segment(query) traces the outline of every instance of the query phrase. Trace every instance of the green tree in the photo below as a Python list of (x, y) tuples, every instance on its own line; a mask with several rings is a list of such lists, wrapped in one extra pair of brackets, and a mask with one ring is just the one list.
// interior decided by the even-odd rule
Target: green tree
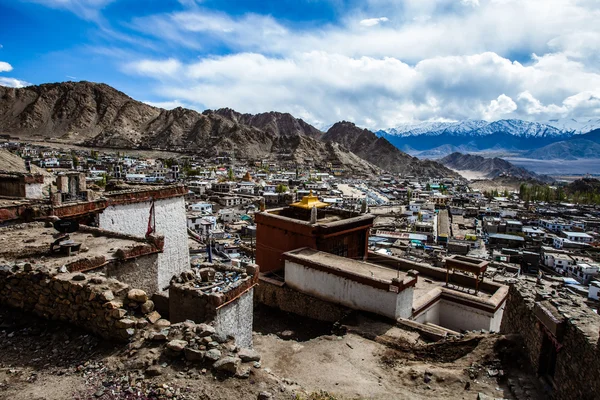
[(283, 184), (279, 184), (278, 186), (277, 184), (276, 190), (275, 188), (276, 193), (285, 193), (289, 190), (288, 186), (287, 186)]
[(80, 164), (79, 159), (75, 153), (76, 152), (72, 152), (71, 155), (73, 166), (75, 168), (77, 168)]
[(235, 178), (234, 172), (232, 168), (229, 168), (228, 171), (227, 176), (229, 181), (233, 181)]

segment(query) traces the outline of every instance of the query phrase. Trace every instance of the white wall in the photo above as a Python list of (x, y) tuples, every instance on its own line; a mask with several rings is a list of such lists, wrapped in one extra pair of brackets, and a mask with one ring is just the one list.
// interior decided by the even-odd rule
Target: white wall
[[(172, 276), (190, 268), (185, 203), (183, 196), (169, 199), (157, 200), (155, 204), (156, 226), (157, 234), (165, 237), (164, 252), (158, 255), (158, 286), (161, 290), (168, 285)], [(137, 203), (107, 207), (99, 216), (99, 227), (107, 230), (144, 237), (147, 230), (151, 202)]]
[(446, 299), (441, 299), (412, 319), (415, 321), (423, 324), (428, 322), (437, 325), (459, 332), (463, 330), (479, 330), (483, 329), (489, 331), (499, 332), (505, 305), (504, 303), (494, 314), (482, 310), (456, 303)]
[(442, 299), (440, 302), (440, 313), (439, 317), (440, 321), (439, 325), (459, 332), (462, 330), (479, 330), (484, 329), (489, 331), (492, 327), (493, 314), (477, 309)]
[(294, 262), (286, 261), (285, 266), (285, 282), (294, 289), (324, 300), (339, 304), (355, 309), (368, 311), (394, 319), (402, 317), (407, 319), (411, 316), (413, 293), (412, 288), (403, 291), (398, 294), (359, 283), (328, 273), (316, 270)]
[(436, 325), (440, 325), (440, 301), (437, 301), (427, 309), (414, 318), (414, 321), (424, 324), (427, 323), (431, 323)]
[(43, 194), (43, 189), (44, 185), (41, 183), (28, 183), (30, 184), (25, 184), (25, 198), (30, 199), (41, 199), (44, 197)]
[(236, 300), (218, 309), (215, 321), (215, 326), (216, 332), (225, 336), (234, 336), (236, 345), (240, 347), (248, 348), (252, 348), (253, 310), (253, 294), (254, 290), (253, 288), (242, 295)]

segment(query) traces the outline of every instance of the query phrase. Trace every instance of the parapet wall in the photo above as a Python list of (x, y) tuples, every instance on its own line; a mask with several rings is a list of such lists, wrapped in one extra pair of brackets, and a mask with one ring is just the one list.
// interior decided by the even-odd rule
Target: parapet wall
[(107, 279), (97, 274), (62, 273), (43, 267), (35, 267), (28, 263), (20, 263), (13, 265), (0, 265), (0, 303), (28, 312), (32, 312), (44, 318), (69, 322), (109, 339), (127, 340), (135, 334), (139, 324), (136, 318), (127, 317), (128, 313), (133, 316), (134, 310), (128, 307), (141, 305), (126, 299), (130, 286), (113, 279)]
[(554, 384), (553, 399), (597, 399), (600, 392), (600, 317), (591, 310), (579, 297), (569, 294), (557, 286), (551, 287), (523, 281), (511, 284), (501, 327), (501, 333), (518, 333), (523, 339), (526, 353), (535, 372), (548, 368), (547, 359), (543, 357), (545, 343), (557, 349), (553, 380)]
[(254, 300), (258, 303), (287, 312), (322, 321), (331, 322), (335, 322), (340, 320), (352, 311), (352, 310), (343, 306), (325, 301), (292, 289), (283, 282), (278, 281), (261, 275), (259, 282), (254, 291)]

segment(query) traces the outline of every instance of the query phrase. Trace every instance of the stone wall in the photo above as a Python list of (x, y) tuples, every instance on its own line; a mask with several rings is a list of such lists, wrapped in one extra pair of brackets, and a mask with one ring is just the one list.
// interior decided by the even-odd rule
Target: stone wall
[(50, 319), (68, 322), (93, 332), (105, 338), (127, 340), (136, 333), (136, 329), (147, 325), (140, 303), (127, 298), (130, 286), (113, 279), (108, 279), (98, 274), (84, 274), (77, 272), (61, 272), (28, 263), (20, 263), (12, 265), (0, 265), (0, 304), (6, 305)]
[(113, 262), (108, 264), (105, 272), (107, 276), (126, 283), (132, 286), (143, 290), (150, 294), (158, 293), (160, 289), (156, 278), (158, 274), (158, 260), (159, 254), (150, 254), (143, 257), (130, 260)]
[(553, 337), (558, 348), (555, 365), (553, 399), (597, 399), (600, 392), (600, 317), (587, 306), (580, 297), (570, 294), (555, 283), (550, 286), (543, 284), (539, 285), (521, 280), (511, 285), (501, 328), (502, 333), (518, 333), (523, 338), (525, 350), (535, 372), (540, 371), (540, 359), (542, 351), (544, 336)]
[[(253, 288), (258, 279), (258, 267), (254, 265), (249, 265), (244, 268), (213, 264), (204, 264), (204, 268), (194, 269), (185, 272), (172, 280), (169, 289), (169, 315), (171, 322), (176, 323), (187, 321), (215, 323), (216, 333), (225, 338), (229, 336), (234, 337), (237, 344), (243, 347), (252, 347), (253, 301)], [(228, 274), (235, 274), (236, 281), (231, 278), (223, 279)], [(221, 275), (221, 280), (216, 280), (215, 275)]]
[(255, 288), (254, 295), (254, 300), (258, 303), (287, 312), (322, 321), (333, 322), (338, 321), (348, 314), (352, 311), (348, 308), (313, 297), (290, 288), (285, 283), (261, 276), (258, 284)]

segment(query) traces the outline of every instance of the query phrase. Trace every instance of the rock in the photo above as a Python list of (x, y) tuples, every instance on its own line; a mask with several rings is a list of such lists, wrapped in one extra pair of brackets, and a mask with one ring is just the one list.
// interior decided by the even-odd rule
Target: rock
[(214, 327), (210, 325), (203, 323), (196, 325), (196, 334), (201, 337), (211, 336), (212, 335), (216, 333), (216, 331)]
[(167, 348), (168, 348), (174, 351), (179, 352), (183, 351), (185, 347), (186, 347), (188, 343), (187, 341), (175, 339), (167, 343)]
[(295, 332), (290, 330), (286, 330), (282, 332), (278, 335), (283, 339), (291, 339), (295, 336)]
[(148, 300), (148, 296), (145, 291), (144, 291), (140, 289), (132, 289), (128, 291), (127, 297), (128, 299), (134, 301), (138, 303), (144, 303)]
[(219, 348), (219, 343), (215, 341), (214, 341), (207, 343), (207, 347), (210, 349)]
[(86, 280), (86, 276), (83, 274), (77, 274), (72, 277), (73, 282), (74, 281), (82, 281)]
[(185, 347), (184, 350), (184, 355), (186, 359), (186, 360), (194, 362), (201, 362), (204, 360), (205, 352), (201, 350), (193, 349), (189, 347)]
[(257, 400), (268, 400), (272, 399), (273, 395), (271, 393), (263, 391), (264, 392), (260, 392), (257, 397)]
[(243, 362), (251, 362), (260, 361), (261, 357), (259, 353), (252, 349), (245, 348), (241, 348), (243, 349), (240, 349), (237, 355), (242, 361)]
[(220, 359), (213, 364), (213, 368), (218, 371), (223, 372), (232, 373), (230, 374), (235, 374), (239, 365), (241, 364), (241, 360), (237, 357), (228, 356)]
[(128, 318), (123, 318), (125, 319), (121, 319), (115, 322), (115, 327), (119, 329), (126, 329), (135, 327), (136, 323), (136, 322)]
[(111, 290), (107, 290), (103, 292), (99, 295), (99, 296), (101, 300), (109, 302), (113, 300), (114, 300), (114, 295), (112, 291)]
[(159, 320), (161, 319), (161, 315), (156, 311), (153, 311), (149, 313), (146, 317), (150, 323), (154, 324)]
[(235, 377), (239, 379), (247, 379), (250, 377), (251, 373), (251, 369), (248, 367), (241, 367), (236, 370)]
[(102, 277), (97, 276), (90, 278), (90, 282), (94, 284), (100, 284), (104, 283), (106, 279)]
[(220, 359), (221, 357), (221, 353), (219, 350), (215, 349), (210, 349), (212, 350), (208, 350), (205, 354), (205, 359), (209, 361), (216, 361)]
[(168, 330), (164, 329), (158, 332), (151, 332), (149, 336), (149, 339), (155, 341), (162, 341), (167, 340), (168, 334), (169, 333)]
[(59, 269), (58, 267), (58, 272), (61, 273), (67, 273), (68, 271), (68, 270), (64, 264), (63, 267), (62, 265)]
[(163, 372), (161, 367), (158, 365), (153, 365), (148, 368), (145, 371), (148, 376), (157, 376), (162, 375)]
[(31, 264), (30, 263), (26, 263), (24, 266), (24, 270), (25, 272), (29, 272), (33, 270), (33, 268)]
[(163, 328), (168, 327), (171, 325), (170, 321), (169, 321), (165, 319), (160, 319), (154, 323), (156, 327)]
[(153, 301), (152, 300), (148, 300), (142, 304), (141, 307), (141, 311), (143, 314), (147, 314), (153, 311), (155, 306)]
[(126, 315), (127, 311), (123, 309), (117, 308), (119, 309), (114, 309), (110, 311), (110, 314), (112, 318), (117, 319), (121, 319)]

